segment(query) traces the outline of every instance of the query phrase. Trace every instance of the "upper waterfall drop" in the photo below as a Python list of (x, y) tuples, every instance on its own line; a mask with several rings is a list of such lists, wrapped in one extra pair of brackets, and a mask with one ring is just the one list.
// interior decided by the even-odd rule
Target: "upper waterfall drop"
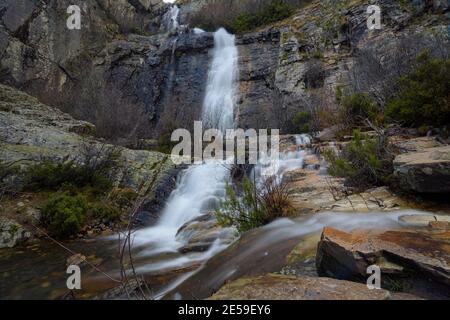
[(178, 29), (179, 25), (179, 16), (180, 10), (178, 6), (176, 5), (172, 5), (170, 9), (164, 16), (164, 25), (167, 31), (174, 31)]
[(234, 108), (236, 101), (238, 70), (238, 50), (235, 44), (235, 36), (228, 33), (223, 27), (214, 33), (214, 42), (215, 44), (212, 63), (209, 71), (205, 99), (204, 98), (202, 119), (204, 123), (204, 128), (213, 128), (221, 130), (224, 134), (227, 129), (234, 129)]

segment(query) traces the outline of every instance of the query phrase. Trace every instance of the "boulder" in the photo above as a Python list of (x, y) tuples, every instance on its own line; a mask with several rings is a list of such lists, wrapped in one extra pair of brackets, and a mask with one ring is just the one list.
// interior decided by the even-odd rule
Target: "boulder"
[(337, 125), (331, 127), (323, 129), (315, 138), (320, 142), (326, 142), (335, 141), (336, 139), (336, 133), (338, 132), (339, 128)]
[(450, 193), (450, 146), (445, 146), (441, 147), (430, 148), (417, 152), (411, 152), (397, 156), (394, 161), (394, 166), (395, 174), (398, 178), (402, 187), (406, 190), (421, 193), (441, 194), (446, 193)]
[(407, 138), (400, 136), (393, 136), (391, 139), (392, 144), (399, 149), (401, 153), (416, 152), (422, 152), (427, 151), (427, 149), (445, 146), (435, 138), (437, 137), (429, 137)]
[(226, 285), (210, 298), (212, 300), (386, 300), (391, 298), (389, 291), (383, 290), (369, 290), (367, 286), (362, 284), (328, 278), (301, 277), (285, 276), (272, 274), (268, 274), (263, 276), (257, 277), (241, 278)]
[(4, 218), (0, 218), (0, 248), (12, 248), (19, 244), (23, 243), (31, 237), (31, 233), (24, 229), (21, 225), (14, 221), (10, 219)]
[(379, 231), (361, 230), (348, 233), (331, 228), (324, 228), (318, 247), (316, 264), (319, 275), (340, 279), (361, 281), (365, 283), (368, 277), (367, 268), (373, 265), (377, 265), (381, 268), (382, 282), (389, 279), (410, 279), (414, 282), (418, 282), (422, 279), (433, 281), (428, 285), (444, 286), (448, 293), (448, 286), (450, 286), (450, 230), (434, 230), (430, 231), (426, 229), (417, 230)]
[(213, 213), (209, 213), (201, 216), (187, 223), (181, 227), (177, 234), (177, 240), (187, 243), (178, 250), (182, 253), (199, 252), (207, 251), (218, 239), (223, 244), (229, 244), (233, 242), (237, 234), (235, 228), (222, 228), (218, 223)]

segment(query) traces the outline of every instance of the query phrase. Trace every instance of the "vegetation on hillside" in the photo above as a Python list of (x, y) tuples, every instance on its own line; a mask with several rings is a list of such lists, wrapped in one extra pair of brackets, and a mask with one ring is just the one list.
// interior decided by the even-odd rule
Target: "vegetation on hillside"
[[(425, 128), (442, 127), (450, 124), (450, 59), (444, 59), (432, 58), (429, 51), (425, 50), (418, 55), (412, 70), (397, 79), (398, 89), (387, 102), (386, 107), (378, 105), (367, 93), (355, 93), (341, 97), (338, 121), (341, 133), (347, 134), (355, 129), (352, 139), (341, 154), (337, 155), (333, 152), (327, 152), (326, 157), (330, 166), (329, 171), (332, 175), (345, 178), (348, 185), (359, 189), (363, 189), (373, 186), (392, 183), (392, 178), (394, 153), (387, 137), (386, 128), (393, 125), (399, 125), (416, 128)], [(373, 129), (374, 126), (379, 127), (374, 137), (370, 137), (359, 130), (364, 129)], [(422, 129), (418, 132), (427, 132)]]
[(13, 162), (8, 162), (0, 160), (0, 201), (4, 195), (9, 194), (14, 192), (14, 183), (13, 178), (14, 176), (18, 171), (17, 163)]
[(189, 23), (190, 25), (202, 28), (208, 31), (214, 31), (220, 27), (224, 27), (229, 31), (235, 33), (240, 33), (252, 30), (258, 27), (282, 20), (292, 15), (298, 7), (307, 2), (306, 0), (223, 0), (221, 1), (208, 1), (200, 10), (189, 17)]
[(399, 91), (387, 105), (386, 114), (389, 120), (397, 121), (403, 125), (410, 127), (420, 127), (425, 126), (440, 127), (450, 124), (450, 59), (436, 59), (431, 57), (427, 50), (418, 56), (417, 63), (412, 72), (400, 78), (399, 83)]
[(81, 153), (77, 159), (69, 160), (59, 160), (45, 159), (41, 162), (21, 169), (17, 166), (0, 162), (0, 196), (22, 192), (36, 194), (44, 194), (47, 199), (42, 203), (41, 210), (42, 214), (40, 222), (50, 235), (62, 239), (77, 235), (87, 227), (96, 224), (114, 224), (120, 220), (121, 215), (131, 207), (137, 196), (134, 191), (115, 187), (114, 183), (117, 172), (120, 168), (121, 150), (113, 146), (101, 145), (92, 145), (85, 142), (81, 147)]

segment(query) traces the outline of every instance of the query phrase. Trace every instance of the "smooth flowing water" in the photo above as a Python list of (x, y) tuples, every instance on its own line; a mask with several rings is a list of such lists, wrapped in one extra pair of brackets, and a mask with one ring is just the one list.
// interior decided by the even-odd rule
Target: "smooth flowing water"
[(234, 126), (234, 108), (236, 100), (237, 86), (236, 82), (238, 75), (238, 50), (235, 44), (235, 36), (228, 33), (225, 29), (221, 28), (214, 35), (215, 46), (212, 64), (209, 72), (205, 98), (204, 101), (202, 118), (205, 128), (213, 128), (218, 129), (225, 133), (226, 129), (232, 129)]
[[(140, 257), (147, 257), (171, 252), (175, 253), (186, 244), (188, 239), (177, 237), (178, 231), (188, 222), (215, 209), (220, 200), (225, 194), (226, 183), (229, 177), (229, 170), (220, 162), (209, 162), (204, 164), (194, 165), (183, 171), (178, 181), (176, 188), (172, 193), (169, 199), (160, 219), (155, 226), (137, 231), (134, 238), (134, 246), (144, 248), (139, 254)], [(203, 116), (213, 128), (224, 130), (234, 126), (233, 122), (238, 53), (235, 43), (235, 37), (221, 28), (214, 34), (215, 46), (213, 53), (213, 59), (210, 69), (203, 109)], [(141, 267), (142, 271), (155, 271), (163, 269), (176, 267), (201, 261), (224, 248), (220, 243), (216, 243), (205, 253), (192, 256), (186, 255), (179, 257), (171, 258)]]
[(280, 271), (286, 265), (286, 257), (302, 240), (315, 239), (310, 243), (311, 250), (315, 251), (320, 234), (324, 227), (333, 227), (345, 231), (351, 231), (357, 229), (398, 229), (408, 226), (399, 220), (399, 217), (406, 215), (426, 215), (430, 213), (414, 210), (402, 210), (396, 212), (346, 213), (326, 212), (293, 220), (289, 219), (280, 219), (264, 227), (246, 233), (234, 244), (212, 258), (198, 270), (192, 273), (180, 284), (161, 293), (159, 298), (172, 299), (205, 299), (218, 290), (227, 282), (244, 276), (257, 275)]

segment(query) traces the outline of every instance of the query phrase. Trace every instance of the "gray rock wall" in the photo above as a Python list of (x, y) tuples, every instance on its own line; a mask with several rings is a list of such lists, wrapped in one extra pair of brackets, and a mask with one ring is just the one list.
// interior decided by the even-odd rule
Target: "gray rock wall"
[[(5, 0), (0, 5), (0, 82), (18, 87), (35, 96), (47, 104), (58, 107), (77, 118), (94, 122), (103, 135), (156, 137), (167, 124), (169, 117), (175, 126), (189, 127), (193, 120), (199, 119), (213, 44), (212, 33), (197, 35), (186, 30), (178, 36), (161, 31), (160, 22), (168, 7), (155, 0), (103, 0), (69, 1)], [(449, 14), (446, 1), (421, 1), (414, 10), (391, 0), (378, 1), (383, 11), (383, 31), (368, 32), (366, 25), (366, 4), (347, 1), (336, 2), (328, 1), (316, 1), (289, 19), (260, 31), (238, 36), (240, 76), (240, 94), (236, 115), (240, 127), (279, 128), (286, 132), (294, 132), (292, 117), (300, 111), (318, 108), (331, 115), (336, 108), (335, 92), (338, 87), (353, 87), (354, 62), (368, 50), (376, 52), (378, 59), (388, 66), (399, 60), (396, 50), (400, 40), (413, 32), (430, 41), (421, 47), (437, 41), (436, 34), (444, 35), (448, 45), (448, 30), (445, 14)], [(82, 30), (68, 31), (65, 25), (68, 5), (78, 3), (82, 9)], [(322, 79), (312, 88), (308, 79), (312, 61), (322, 64)], [(203, 1), (183, 1), (181, 15), (183, 24), (190, 12), (197, 10)], [(360, 85), (362, 91), (371, 90), (370, 80)], [(381, 83), (372, 93), (385, 89)], [(367, 72), (359, 70), (359, 77)]]

